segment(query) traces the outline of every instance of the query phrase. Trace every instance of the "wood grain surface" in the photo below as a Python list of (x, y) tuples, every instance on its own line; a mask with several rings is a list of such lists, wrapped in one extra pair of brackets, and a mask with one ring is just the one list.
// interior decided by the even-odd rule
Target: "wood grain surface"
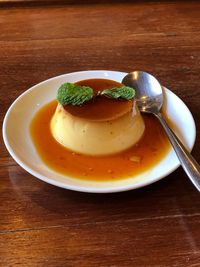
[[(190, 182), (181, 168), (161, 181), (141, 189), (116, 194), (90, 194), (74, 192), (54, 187), (35, 178), (18, 166), (6, 150), (1, 136), (0, 151), (0, 267), (13, 266), (43, 266), (114, 267), (133, 266), (137, 267), (188, 266), (195, 267), (200, 266), (200, 203), (199, 194)], [(192, 154), (200, 163), (200, 88), (199, 84), (200, 62), (200, 1), (160, 1), (106, 2), (97, 3), (88, 0), (85, 4), (61, 1), (57, 2), (32, 1), (0, 1), (0, 120), (1, 124), (8, 108), (19, 95), (34, 84), (54, 76), (72, 71), (99, 69), (130, 71), (138, 69), (148, 71), (157, 76), (161, 83), (172, 90), (187, 104), (194, 116), (197, 128), (197, 140)]]

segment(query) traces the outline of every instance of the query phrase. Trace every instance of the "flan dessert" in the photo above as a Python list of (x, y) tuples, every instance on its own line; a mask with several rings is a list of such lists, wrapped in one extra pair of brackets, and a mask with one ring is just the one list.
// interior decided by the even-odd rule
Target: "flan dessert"
[(86, 103), (79, 105), (63, 105), (58, 103), (56, 110), (51, 120), (50, 128), (53, 136), (59, 144), (76, 153), (95, 156), (101, 156), (118, 153), (129, 148), (137, 143), (143, 135), (145, 129), (145, 125), (142, 117), (135, 103), (134, 99), (130, 100), (114, 99), (103, 96), (98, 93), (104, 90), (115, 87), (119, 88), (123, 86), (122, 84), (111, 80), (103, 79), (90, 79), (77, 82), (76, 84), (82, 86), (88, 86), (93, 89), (95, 97)]

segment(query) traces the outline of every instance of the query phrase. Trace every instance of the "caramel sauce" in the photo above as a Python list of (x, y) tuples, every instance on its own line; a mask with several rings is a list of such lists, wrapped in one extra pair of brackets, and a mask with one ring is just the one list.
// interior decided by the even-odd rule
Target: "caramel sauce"
[[(126, 114), (128, 112), (133, 108), (134, 102), (132, 101), (111, 99), (104, 96), (97, 96), (99, 97), (94, 97), (94, 99), (81, 106), (76, 106), (68, 105), (64, 106), (64, 109), (72, 115), (74, 116), (83, 118), (91, 120), (102, 121), (115, 119)], [(99, 91), (103, 91), (104, 89), (108, 89), (116, 87), (120, 87), (123, 85), (122, 84), (115, 81), (110, 80), (106, 79), (89, 79), (87, 80), (83, 80), (76, 83), (76, 84), (80, 85), (89, 86), (93, 89), (95, 96)]]
[(49, 168), (51, 168), (57, 172), (77, 178), (86, 180), (107, 181), (125, 178), (139, 174), (150, 169), (158, 163), (166, 155), (170, 148), (169, 142), (162, 128), (157, 119), (150, 115), (145, 115), (143, 116), (145, 123), (145, 132), (138, 144), (125, 151), (114, 155), (97, 157), (78, 154), (68, 150), (58, 143), (56, 141), (53, 137), (50, 131), (50, 121), (55, 111), (58, 102), (54, 100), (40, 109), (33, 118), (30, 127), (31, 136), (37, 151), (44, 162)]

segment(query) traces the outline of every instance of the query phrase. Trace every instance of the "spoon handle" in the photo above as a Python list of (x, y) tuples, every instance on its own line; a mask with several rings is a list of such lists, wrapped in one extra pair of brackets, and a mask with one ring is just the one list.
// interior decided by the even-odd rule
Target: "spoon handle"
[(157, 113), (156, 115), (154, 112), (154, 114), (159, 120), (165, 130), (172, 145), (177, 155), (184, 170), (194, 185), (198, 190), (200, 193), (200, 166), (192, 156), (187, 150), (178, 138), (169, 127), (162, 115), (161, 113)]

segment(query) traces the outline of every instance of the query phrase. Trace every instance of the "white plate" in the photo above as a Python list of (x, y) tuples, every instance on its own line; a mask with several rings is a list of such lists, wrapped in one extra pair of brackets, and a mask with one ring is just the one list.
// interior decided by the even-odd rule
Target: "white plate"
[[(38, 178), (48, 183), (64, 188), (78, 191), (89, 192), (102, 193), (124, 191), (137, 188), (142, 187), (157, 181), (174, 171), (180, 164), (172, 148), (164, 159), (153, 168), (139, 175), (125, 179), (107, 182), (86, 181), (63, 175), (47, 167), (40, 158), (32, 142), (29, 131), (29, 127), (31, 120), (34, 115), (41, 107), (55, 98), (57, 89), (63, 82), (75, 82), (81, 80), (93, 78), (104, 78), (114, 80), (120, 82), (127, 73), (122, 72), (108, 71), (101, 70), (99, 71), (85, 71), (66, 74), (49, 79), (34, 86), (18, 97), (10, 107), (4, 119), (3, 126), (3, 138), (8, 151), (17, 163), (28, 172)], [(165, 101), (163, 109), (176, 127), (175, 131), (179, 136), (190, 151), (194, 144), (196, 136), (196, 129), (194, 120), (189, 110), (182, 100), (169, 90), (164, 87), (165, 97)]]

